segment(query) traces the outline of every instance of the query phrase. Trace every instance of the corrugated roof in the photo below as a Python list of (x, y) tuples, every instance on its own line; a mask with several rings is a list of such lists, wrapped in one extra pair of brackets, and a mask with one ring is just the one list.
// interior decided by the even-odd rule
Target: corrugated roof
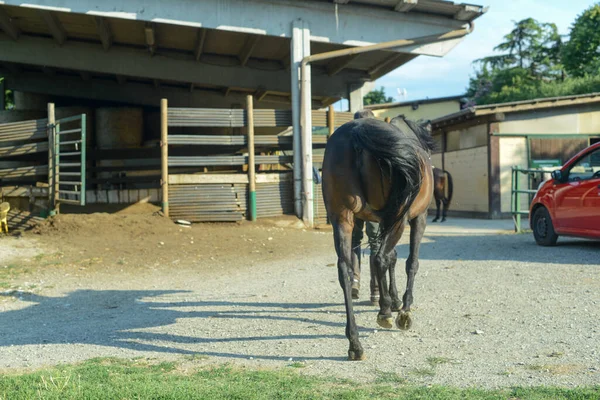
[(458, 112), (434, 119), (432, 123), (434, 127), (442, 125), (449, 125), (482, 116), (500, 113), (522, 112), (525, 111), (551, 108), (558, 107), (565, 107), (600, 102), (600, 92), (581, 95), (566, 96), (547, 98), (542, 98), (530, 100), (485, 105), (477, 106), (465, 109)]

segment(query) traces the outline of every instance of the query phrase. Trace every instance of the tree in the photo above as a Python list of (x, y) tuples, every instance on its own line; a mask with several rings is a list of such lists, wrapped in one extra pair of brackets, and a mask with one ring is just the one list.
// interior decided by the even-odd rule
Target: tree
[(540, 23), (531, 17), (515, 23), (515, 28), (504, 37), (504, 41), (493, 49), (501, 54), (476, 60), (478, 69), (470, 80), (467, 95), (470, 100), (469, 105), (480, 104), (488, 104), (501, 101), (522, 100), (539, 91), (540, 85), (544, 82), (554, 82), (564, 79), (563, 67), (560, 62), (562, 39), (558, 32), (556, 25), (552, 23)]
[(578, 77), (582, 77), (589, 74), (593, 75), (600, 73), (600, 3), (597, 3), (586, 10), (576, 18), (571, 28), (570, 39), (563, 47), (562, 54), (563, 63), (567, 72), (572, 76)]
[(364, 105), (370, 105), (377, 104), (390, 103), (394, 101), (393, 97), (386, 97), (383, 85), (379, 90), (374, 90), (369, 92), (363, 99)]
[[(8, 90), (5, 90), (4, 93), (0, 93), (0, 96), (4, 96), (4, 102), (6, 109), (10, 109), (14, 108), (14, 101), (12, 91)], [(0, 84), (4, 79), (5, 78), (1, 77), (0, 76)]]

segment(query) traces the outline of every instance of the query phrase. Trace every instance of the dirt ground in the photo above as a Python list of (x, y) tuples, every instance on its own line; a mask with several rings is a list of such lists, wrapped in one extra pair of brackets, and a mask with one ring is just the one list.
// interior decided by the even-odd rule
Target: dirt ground
[[(571, 386), (600, 384), (600, 351), (597, 345), (600, 334), (599, 243), (561, 238), (558, 248), (536, 247), (530, 234), (512, 235), (509, 221), (453, 220), (428, 226), (421, 250), (421, 265), (415, 288), (414, 325), (412, 331), (382, 330), (375, 323), (376, 309), (365, 302), (369, 294), (364, 290), (355, 305), (357, 321), (368, 359), (363, 362), (346, 362), (345, 316), (337, 276), (331, 229), (305, 230), (295, 218), (280, 218), (253, 223), (195, 224), (190, 228), (177, 225), (159, 215), (152, 205), (138, 205), (113, 214), (63, 215), (21, 235), (0, 238), (0, 369), (9, 372), (103, 356), (173, 359), (192, 364), (231, 362), (261, 368), (296, 366), (304, 373), (332, 375), (359, 380), (488, 387), (506, 387), (516, 385), (548, 385)], [(408, 231), (399, 245), (398, 277), (400, 288), (404, 285), (403, 259), (407, 254)]]

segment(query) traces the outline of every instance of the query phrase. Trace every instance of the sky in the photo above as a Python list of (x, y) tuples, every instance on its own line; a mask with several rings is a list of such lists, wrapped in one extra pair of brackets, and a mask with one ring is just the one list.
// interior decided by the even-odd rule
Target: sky
[[(493, 48), (502, 41), (504, 35), (511, 31), (516, 21), (531, 17), (541, 22), (556, 23), (560, 34), (569, 34), (569, 29), (575, 18), (596, 1), (588, 0), (467, 0), (463, 2), (490, 7), (487, 13), (475, 20), (475, 30), (443, 58), (420, 56), (376, 81), (376, 87), (384, 86), (387, 96), (393, 96), (395, 101), (406, 101), (463, 94), (473, 73), (472, 61), (494, 54)], [(400, 97), (397, 92), (397, 88), (406, 90), (406, 96)], [(455, 3), (461, 3), (461, 0), (454, 0)]]

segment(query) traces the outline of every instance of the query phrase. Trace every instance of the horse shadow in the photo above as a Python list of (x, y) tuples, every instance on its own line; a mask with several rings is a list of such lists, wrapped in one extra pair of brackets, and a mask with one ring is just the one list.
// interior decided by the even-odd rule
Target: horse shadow
[(238, 353), (213, 351), (212, 344), (240, 342), (335, 339), (344, 339), (343, 334), (323, 334), (316, 330), (311, 334), (293, 333), (278, 335), (269, 334), (209, 337), (204, 337), (193, 329), (175, 328), (166, 333), (164, 327), (174, 325), (182, 319), (198, 318), (198, 328), (216, 318), (230, 319), (237, 325), (245, 320), (264, 321), (264, 325), (273, 321), (291, 322), (316, 326), (334, 327), (342, 333), (345, 324), (319, 318), (319, 314), (341, 311), (339, 303), (284, 303), (216, 301), (169, 301), (169, 296), (184, 295), (190, 291), (172, 290), (76, 290), (63, 297), (51, 297), (25, 292), (0, 294), (0, 296), (17, 296), (29, 305), (20, 309), (0, 312), (0, 356), (4, 349), (13, 346), (59, 344), (82, 344), (112, 347), (139, 351), (234, 358), (274, 360), (286, 361), (290, 358), (307, 360), (319, 359), (344, 360), (340, 357), (310, 357), (295, 354), (275, 355)]

